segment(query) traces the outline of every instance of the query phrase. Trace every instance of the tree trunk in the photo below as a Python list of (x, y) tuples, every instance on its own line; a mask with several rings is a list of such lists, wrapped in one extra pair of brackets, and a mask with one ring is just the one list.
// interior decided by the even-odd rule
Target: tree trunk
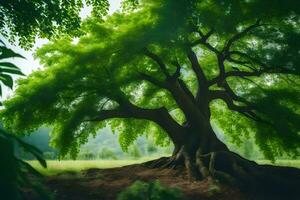
[(286, 193), (296, 195), (298, 186), (300, 185), (300, 170), (295, 168), (287, 167), (281, 167), (269, 165), (259, 165), (252, 161), (246, 159), (231, 151), (217, 138), (210, 125), (206, 131), (208, 132), (199, 134), (188, 126), (190, 133), (185, 140), (179, 144), (174, 144), (175, 148), (172, 156), (167, 158), (166, 157), (153, 161), (147, 162), (145, 166), (167, 168), (185, 168), (191, 181), (200, 181), (204, 179), (208, 179), (217, 180), (224, 183), (240, 187), (242, 189), (249, 191), (279, 193), (276, 195), (286, 195)]

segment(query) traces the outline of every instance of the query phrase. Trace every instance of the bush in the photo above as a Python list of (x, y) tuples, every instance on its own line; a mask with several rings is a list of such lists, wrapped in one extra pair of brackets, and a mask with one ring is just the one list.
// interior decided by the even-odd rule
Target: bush
[(98, 157), (101, 159), (113, 159), (113, 160), (117, 159), (117, 157), (114, 151), (109, 148), (105, 147), (104, 148), (103, 147), (99, 153), (98, 152)]
[(129, 154), (131, 157), (136, 158), (136, 159), (141, 157), (142, 156), (140, 152), (140, 151), (136, 145), (133, 145), (129, 150)]
[(143, 182), (139, 181), (137, 181), (134, 183), (125, 190), (119, 194), (117, 199), (120, 200), (146, 200), (144, 199), (153, 200), (179, 200), (183, 199), (182, 194), (179, 189), (175, 188), (170, 188), (162, 186), (159, 181), (155, 181), (148, 183)]
[(153, 153), (157, 152), (157, 147), (152, 143), (148, 143), (147, 148), (147, 152), (149, 153)]

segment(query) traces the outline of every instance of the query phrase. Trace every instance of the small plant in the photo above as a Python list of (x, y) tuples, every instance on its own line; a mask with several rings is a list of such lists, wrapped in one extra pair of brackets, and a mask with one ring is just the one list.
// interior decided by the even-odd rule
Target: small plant
[(179, 189), (175, 188), (169, 188), (164, 186), (160, 184), (160, 182), (156, 180), (148, 183), (139, 181), (137, 181), (130, 186), (125, 190), (119, 194), (117, 199), (120, 200), (179, 200), (183, 199), (182, 194)]

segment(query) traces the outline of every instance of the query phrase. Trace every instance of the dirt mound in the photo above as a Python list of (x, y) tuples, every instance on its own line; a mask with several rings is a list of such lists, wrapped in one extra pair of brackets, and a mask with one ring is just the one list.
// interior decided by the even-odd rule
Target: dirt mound
[[(137, 165), (132, 165), (118, 168), (104, 169), (91, 169), (77, 173), (64, 173), (59, 175), (46, 178), (45, 183), (55, 195), (56, 199), (63, 200), (114, 200), (120, 192), (137, 180), (145, 181), (158, 180), (164, 185), (166, 186), (179, 188), (183, 193), (186, 200), (249, 200), (282, 199), (270, 196), (266, 197), (258, 196), (258, 194), (248, 194), (239, 190), (239, 189), (223, 185), (217, 187), (208, 181), (196, 182), (191, 182), (188, 180), (186, 172), (180, 169), (154, 169), (146, 167), (141, 164)], [(35, 199), (30, 195), (26, 195), (28, 199)], [(294, 199), (291, 197), (286, 197), (285, 200)]]

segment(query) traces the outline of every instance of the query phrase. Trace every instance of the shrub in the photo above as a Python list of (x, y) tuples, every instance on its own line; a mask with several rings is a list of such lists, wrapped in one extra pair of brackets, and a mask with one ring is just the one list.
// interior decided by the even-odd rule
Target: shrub
[(162, 185), (161, 185), (159, 181), (155, 181), (147, 183), (139, 181), (137, 181), (134, 183), (118, 195), (118, 200), (146, 200), (144, 199), (153, 200), (179, 200), (183, 199), (182, 194), (179, 189), (175, 188), (169, 188)]
[(103, 147), (99, 153), (98, 152), (98, 157), (101, 159), (113, 159), (113, 160), (117, 159), (117, 157), (114, 151), (109, 148), (105, 147), (104, 148)]
[(130, 156), (134, 158), (140, 158), (142, 156), (139, 149), (136, 145), (134, 145), (130, 148), (129, 152)]
[(147, 149), (148, 153), (153, 153), (157, 152), (157, 148), (153, 143), (149, 143), (147, 146)]

